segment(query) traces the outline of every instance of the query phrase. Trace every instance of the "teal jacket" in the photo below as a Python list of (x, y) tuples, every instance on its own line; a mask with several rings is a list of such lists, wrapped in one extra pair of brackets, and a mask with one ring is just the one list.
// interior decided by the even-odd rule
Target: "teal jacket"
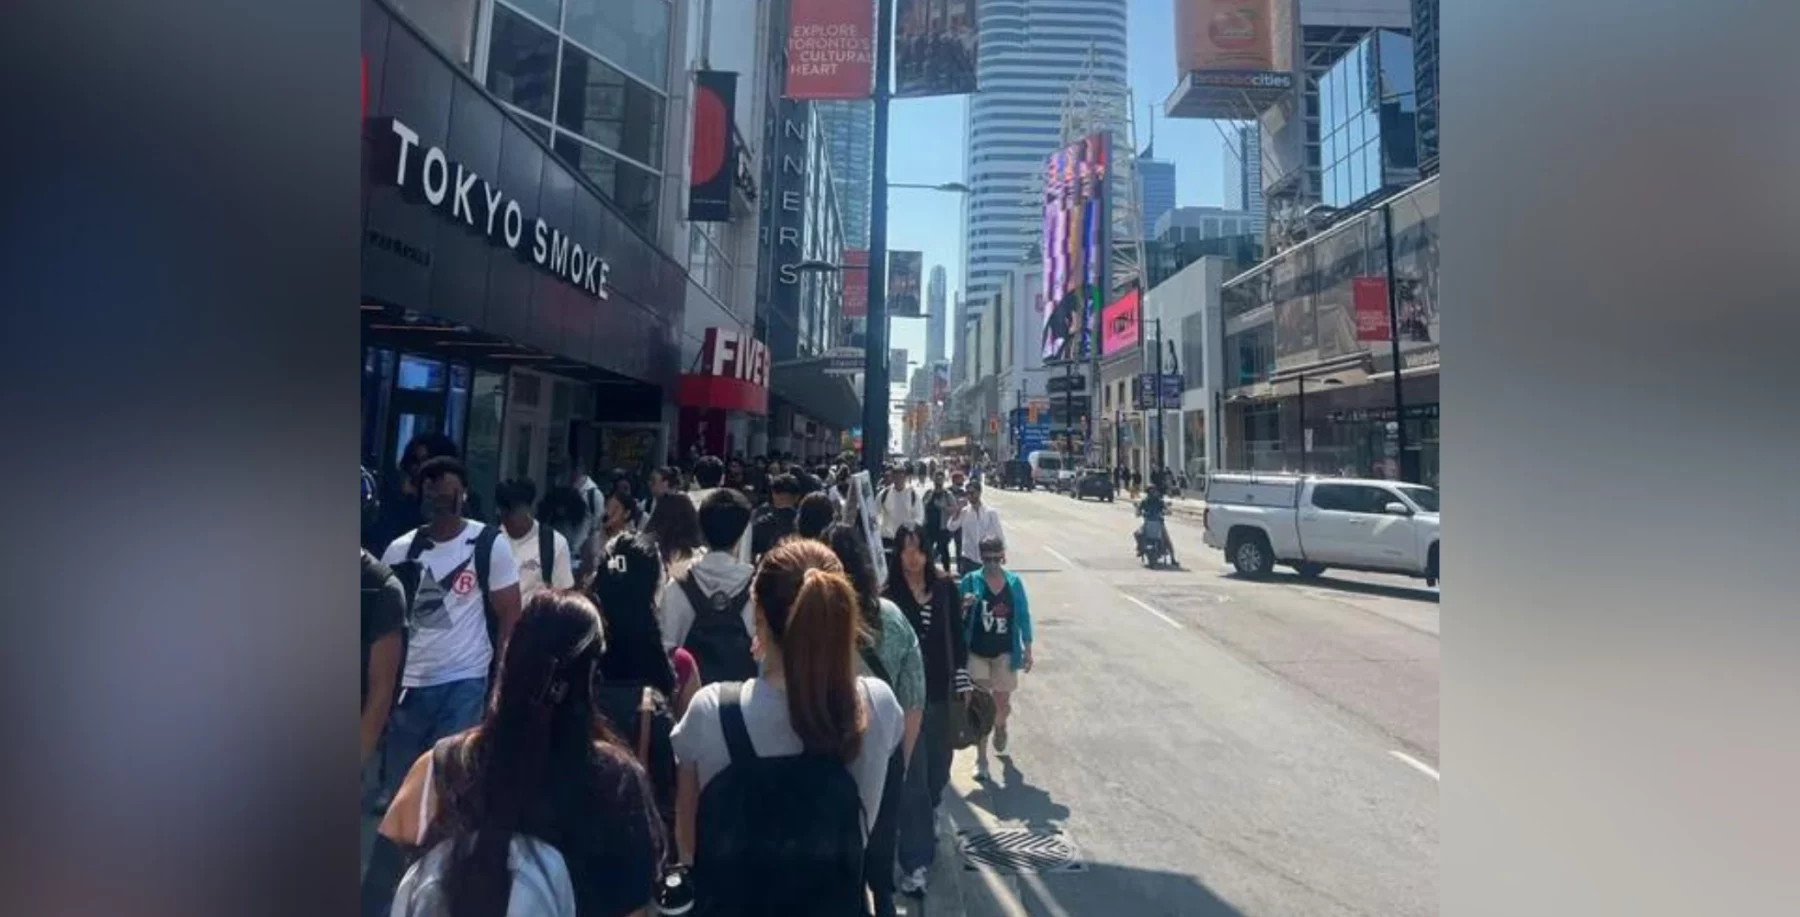
[[(1010, 657), (1011, 670), (1018, 671), (1023, 667), (1024, 646), (1033, 642), (1032, 623), (1026, 591), (1018, 577), (1012, 571), (1005, 571), (1005, 577), (1013, 608), (1012, 643)], [(972, 613), (964, 614), (964, 635), (965, 645), (971, 640), (980, 615), (980, 605), (984, 600), (985, 588), (982, 571), (978, 569), (963, 576), (959, 582), (959, 601), (961, 596), (975, 596), (977, 604), (970, 609)]]

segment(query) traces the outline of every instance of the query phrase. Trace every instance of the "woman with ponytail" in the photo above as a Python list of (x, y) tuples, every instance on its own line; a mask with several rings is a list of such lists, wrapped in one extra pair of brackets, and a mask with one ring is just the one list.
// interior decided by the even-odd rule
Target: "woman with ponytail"
[(857, 593), (831, 549), (815, 541), (791, 538), (765, 554), (750, 587), (761, 675), (743, 683), (715, 683), (699, 690), (672, 736), (678, 762), (677, 841), (683, 862), (692, 863), (702, 913), (746, 917), (806, 915), (856, 917), (866, 901), (862, 877), (863, 846), (881, 803), (888, 763), (902, 739), (903, 713), (891, 689), (879, 680), (856, 675), (861, 626)]
[[(581, 917), (622, 917), (647, 913), (666, 839), (644, 771), (608, 726), (593, 698), (607, 647), (600, 616), (593, 602), (575, 591), (543, 591), (529, 599), (506, 647), (496, 692), (479, 726), (444, 739), (414, 763), (379, 828), (389, 850), (423, 856), (402, 880), (392, 913), (436, 917), (502, 917), (511, 913), (572, 913)], [(372, 903), (365, 883), (364, 914), (389, 912)]]

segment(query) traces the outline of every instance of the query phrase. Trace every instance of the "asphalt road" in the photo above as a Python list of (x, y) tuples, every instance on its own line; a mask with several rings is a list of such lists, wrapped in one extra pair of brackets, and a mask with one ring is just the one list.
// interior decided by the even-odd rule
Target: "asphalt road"
[(996, 762), (996, 785), (974, 784), (971, 752), (958, 756), (946, 808), (956, 830), (1015, 829), (1058, 833), (1078, 851), (1079, 871), (1006, 875), (941, 864), (925, 912), (1057, 917), (1287, 915), (1295, 917), (1436, 915), (1438, 908), (1438, 608), (1436, 591), (1404, 578), (1334, 574), (1309, 582), (1285, 573), (1263, 582), (1242, 581), (1202, 542), (1196, 521), (1169, 522), (1184, 570), (1145, 570), (1134, 557), (1130, 504), (1079, 503), (1063, 495), (989, 492), (1007, 530), (1010, 562), (1028, 588), (1036, 632), (1036, 667), (1017, 694), (1009, 759)]

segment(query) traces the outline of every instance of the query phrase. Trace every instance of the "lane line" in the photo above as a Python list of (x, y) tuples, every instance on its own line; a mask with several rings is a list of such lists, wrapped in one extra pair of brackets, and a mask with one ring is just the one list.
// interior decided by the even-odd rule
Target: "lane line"
[(1421, 761), (1401, 751), (1391, 750), (1389, 754), (1404, 763), (1425, 774), (1434, 780), (1442, 782), (1438, 771)]
[(1173, 627), (1177, 629), (1185, 629), (1181, 623), (1161, 611), (1142, 601), (1128, 594), (1121, 592), (1120, 594), (1129, 601)]
[(1073, 561), (1049, 546), (1045, 545), (1043, 549), (1050, 554), (1072, 569), (1076, 566)]

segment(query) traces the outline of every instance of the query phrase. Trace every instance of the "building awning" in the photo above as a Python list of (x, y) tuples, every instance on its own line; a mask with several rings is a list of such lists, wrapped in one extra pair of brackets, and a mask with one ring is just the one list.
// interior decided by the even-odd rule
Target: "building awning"
[(862, 402), (849, 377), (825, 373), (827, 361), (823, 359), (777, 362), (771, 370), (771, 392), (807, 415), (835, 429), (846, 430), (861, 425)]
[(967, 448), (969, 444), (969, 439), (965, 436), (941, 440), (938, 445), (940, 449), (947, 450), (959, 450)]

